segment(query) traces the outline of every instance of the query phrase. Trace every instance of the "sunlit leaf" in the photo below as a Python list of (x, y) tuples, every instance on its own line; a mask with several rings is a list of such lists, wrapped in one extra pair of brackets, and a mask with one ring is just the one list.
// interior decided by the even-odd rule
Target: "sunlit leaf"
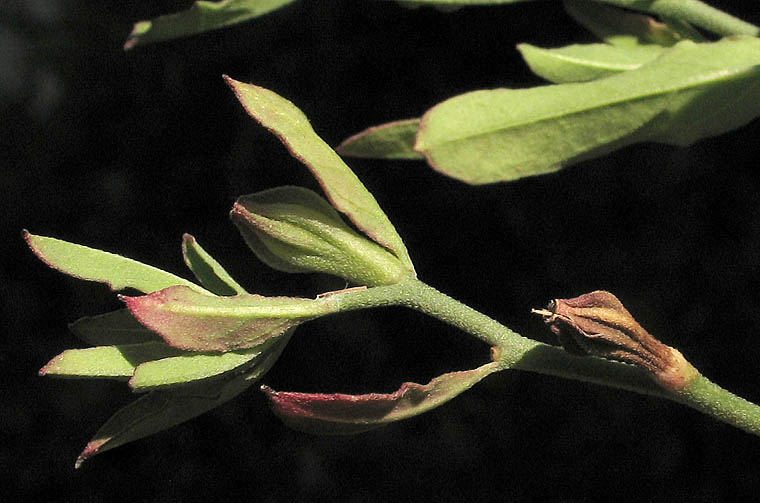
[(255, 18), (292, 3), (297, 0), (223, 0), (218, 2), (202, 1), (195, 1), (188, 10), (173, 14), (166, 15), (150, 20), (136, 23), (124, 47), (128, 49), (141, 45), (193, 35), (225, 27)]
[(341, 155), (349, 157), (370, 158), (421, 160), (425, 158), (413, 149), (419, 123), (419, 119), (406, 119), (371, 127), (350, 137), (342, 142), (335, 150)]
[(182, 248), (183, 256), (186, 264), (191, 270), (201, 284), (214, 294), (221, 295), (230, 295), (243, 294), (247, 293), (229, 274), (219, 263), (204, 250), (193, 236), (186, 234), (183, 237)]
[(273, 92), (257, 86), (240, 82), (225, 76), (226, 80), (248, 113), (265, 127), (277, 135), (295, 157), (305, 164), (316, 177), (332, 205), (347, 216), (355, 225), (372, 239), (390, 250), (413, 272), (413, 265), (403, 242), (390, 221), (371, 194), (335, 151), (326, 144), (314, 131), (305, 115), (294, 104)]
[(262, 390), (267, 394), (274, 412), (292, 428), (311, 433), (326, 434), (353, 434), (379, 427), (391, 422), (412, 417), (439, 406), (470, 388), (485, 377), (499, 369), (498, 363), (493, 362), (472, 370), (448, 373), (435, 378), (425, 385), (409, 382), (405, 383), (396, 392), (388, 394), (375, 393), (362, 395), (330, 394), (316, 394), (275, 391), (263, 385)]

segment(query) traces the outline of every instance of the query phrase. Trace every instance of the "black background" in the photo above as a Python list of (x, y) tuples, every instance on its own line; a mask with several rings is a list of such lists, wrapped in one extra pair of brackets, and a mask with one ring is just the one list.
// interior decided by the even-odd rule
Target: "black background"
[[(290, 157), (278, 141), (246, 115), (222, 80), (221, 74), (267, 87), (292, 100), (308, 115), (317, 132), (332, 145), (369, 125), (416, 116), (445, 98), (474, 89), (539, 85), (518, 57), (516, 42), (553, 46), (594, 40), (564, 14), (558, 2), (534, 2), (445, 13), (370, 1), (305, 1), (231, 29), (124, 52), (121, 47), (134, 21), (187, 7), (187, 1), (5, 1), (0, 11), (1, 203), (2, 394), (0, 463), (13, 499), (58, 501), (186, 501), (195, 499), (263, 502), (329, 498), (339, 501), (439, 500), (578, 501), (613, 498), (646, 501), (749, 501), (757, 498), (759, 439), (670, 402), (587, 384), (518, 372), (496, 374), (445, 406), (410, 420), (354, 437), (313, 437), (286, 429), (268, 410), (263, 396), (254, 389), (204, 416), (95, 458), (75, 473), (72, 462), (98, 427), (132, 398), (123, 383), (43, 379), (35, 372), (59, 351), (82, 344), (65, 329), (68, 321), (120, 307), (115, 295), (102, 285), (78, 281), (46, 268), (24, 247), (21, 228), (119, 253), (186, 276), (179, 248), (182, 232), (194, 234), (249, 290), (266, 295), (310, 295), (344, 286), (340, 280), (323, 276), (288, 275), (267, 269), (250, 254), (226, 216), (236, 196), (287, 183), (316, 188), (307, 170)], [(420, 163), (349, 160), (404, 237), (421, 279), (531, 337), (553, 343), (539, 319), (528, 313), (554, 297), (569, 297), (599, 288), (614, 291), (645, 327), (668, 344), (678, 347), (708, 377), (754, 402), (760, 401), (757, 292), (760, 285), (760, 175), (757, 170), (759, 121), (685, 149), (652, 144), (634, 146), (552, 175), (475, 188), (443, 177)], [(488, 360), (488, 348), (454, 329), (412, 311), (385, 309), (319, 320), (302, 327), (264, 382), (276, 389), (304, 391), (392, 392), (405, 380), (424, 382), (443, 372), (473, 367)], [(727, 1), (713, 3), (760, 24), (757, 2), (744, 13)]]

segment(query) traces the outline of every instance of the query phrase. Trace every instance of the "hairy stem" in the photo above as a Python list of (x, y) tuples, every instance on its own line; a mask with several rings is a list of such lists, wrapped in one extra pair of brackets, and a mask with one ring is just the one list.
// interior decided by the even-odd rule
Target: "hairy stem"
[(677, 392), (666, 390), (658, 385), (641, 370), (634, 366), (594, 357), (578, 357), (569, 354), (559, 347), (549, 345), (523, 337), (489, 317), (440, 292), (417, 279), (407, 279), (398, 284), (336, 294), (324, 300), (335, 303), (339, 312), (393, 305), (414, 309), (457, 327), (495, 347), (494, 358), (506, 369), (515, 369), (589, 382), (669, 399), (693, 408), (745, 431), (760, 436), (760, 407), (721, 388), (701, 375), (683, 390)]

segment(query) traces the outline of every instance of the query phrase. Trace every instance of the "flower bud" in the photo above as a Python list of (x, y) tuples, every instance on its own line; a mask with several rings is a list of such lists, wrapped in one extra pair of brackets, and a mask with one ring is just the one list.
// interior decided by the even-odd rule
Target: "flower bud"
[(555, 299), (543, 310), (532, 310), (542, 316), (551, 329), (558, 337), (560, 343), (567, 352), (581, 356), (592, 355), (633, 364), (643, 369), (664, 388), (674, 391), (682, 390), (696, 378), (698, 374), (679, 351), (664, 344), (647, 332), (632, 316), (614, 295), (605, 291), (596, 291), (570, 299)]
[(261, 260), (271, 267), (287, 272), (322, 272), (338, 276), (356, 284), (370, 286), (394, 284), (412, 274), (396, 256), (378, 244), (357, 233), (348, 226), (328, 202), (312, 191), (299, 187), (285, 186), (241, 197), (236, 201), (230, 215), (248, 245)]

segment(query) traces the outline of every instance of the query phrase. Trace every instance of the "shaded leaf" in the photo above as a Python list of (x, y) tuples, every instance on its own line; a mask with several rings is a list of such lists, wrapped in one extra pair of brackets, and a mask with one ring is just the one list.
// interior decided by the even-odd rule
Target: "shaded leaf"
[(431, 109), (423, 117), (415, 148), (425, 154), (431, 166), (449, 176), (474, 184), (513, 180), (522, 177), (555, 171), (564, 166), (640, 141), (654, 141), (678, 145), (688, 145), (701, 138), (722, 133), (746, 124), (760, 113), (760, 39), (749, 37), (733, 37), (713, 43), (697, 44), (686, 40), (664, 51), (662, 56), (637, 69), (586, 83), (554, 85), (520, 90), (501, 89), (468, 93), (448, 100)]
[(109, 313), (81, 318), (69, 325), (69, 329), (80, 339), (93, 346), (107, 346), (162, 341), (156, 333), (149, 330), (139, 323), (126, 308)]
[(183, 285), (201, 292), (207, 291), (189, 281), (154, 267), (111, 253), (49, 237), (37, 236), (24, 231), (24, 237), (33, 252), (50, 267), (80, 279), (105, 283), (114, 291), (126, 288), (133, 288), (145, 293), (153, 292), (173, 285)]
[(291, 3), (296, 0), (224, 0), (216, 2), (204, 1), (194, 2), (188, 10), (173, 14), (164, 15), (151, 20), (136, 23), (124, 46), (126, 50), (136, 46), (184, 37), (214, 30), (239, 23), (261, 16)]
[(250, 294), (231, 297), (219, 297), (200, 294), (186, 287), (169, 287), (153, 294), (137, 297), (122, 297), (130, 311), (142, 324), (161, 335), (168, 344), (177, 348), (195, 351), (231, 351), (256, 347), (272, 337), (280, 336), (288, 329), (313, 318), (335, 312), (329, 299), (311, 299), (284, 297), (266, 297)]
[(182, 250), (184, 259), (186, 264), (201, 284), (214, 294), (221, 295), (230, 295), (243, 294), (247, 293), (227, 272), (220, 264), (203, 249), (194, 237), (188, 234), (183, 234)]
[(39, 374), (45, 376), (92, 378), (129, 378), (138, 366), (152, 360), (175, 356), (185, 352), (171, 347), (162, 341), (136, 344), (109, 346), (101, 346), (83, 349), (72, 349), (65, 351), (54, 358), (44, 367), (40, 370)]
[(662, 47), (654, 45), (645, 45), (626, 47), (620, 47), (604, 44), (594, 44), (574, 45), (553, 49), (548, 49), (536, 47), (529, 44), (519, 44), (517, 47), (531, 70), (540, 77), (555, 83), (582, 82), (601, 78), (621, 72), (634, 70), (658, 57), (664, 51)]
[(322, 272), (338, 276), (360, 285), (373, 286), (398, 283), (410, 274), (403, 263), (386, 249), (353, 231), (329, 203), (313, 191), (300, 187), (284, 186), (241, 197), (236, 202), (230, 216), (249, 246), (260, 259), (272, 267), (287, 272)]
[(393, 226), (372, 195), (339, 156), (315, 133), (304, 114), (294, 104), (269, 90), (250, 84), (245, 84), (223, 76), (249, 114), (278, 137), (295, 157), (305, 164), (316, 177), (332, 205), (347, 216), (357, 227), (375, 241), (393, 252), (407, 267), (410, 271), (415, 271), (403, 242)]
[(391, 422), (415, 416), (441, 405), (468, 389), (488, 375), (500, 369), (498, 363), (493, 362), (472, 370), (448, 373), (435, 378), (425, 385), (409, 382), (405, 383), (395, 393), (383, 394), (348, 395), (339, 393), (329, 394), (315, 394), (291, 392), (277, 392), (266, 386), (262, 386), (262, 390), (267, 394), (274, 412), (292, 428), (310, 433), (325, 434), (351, 434), (369, 430)]
[(127, 443), (164, 430), (193, 418), (218, 406), (233, 398), (248, 388), (263, 376), (277, 360), (288, 341), (291, 332), (277, 341), (268, 351), (258, 357), (246, 372), (225, 378), (202, 381), (166, 390), (150, 392), (120, 410), (102, 426), (87, 445), (76, 461), (75, 468), (79, 468), (84, 461), (93, 456)]
[(383, 124), (369, 128), (350, 137), (343, 141), (335, 150), (342, 156), (365, 158), (418, 160), (425, 159), (422, 155), (413, 150), (416, 135), (419, 124), (419, 119), (407, 119)]

